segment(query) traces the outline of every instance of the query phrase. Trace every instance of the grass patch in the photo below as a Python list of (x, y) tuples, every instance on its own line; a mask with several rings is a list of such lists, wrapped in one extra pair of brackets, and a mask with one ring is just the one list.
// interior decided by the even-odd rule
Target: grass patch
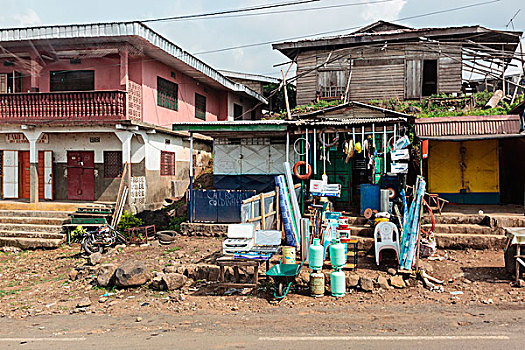
[(168, 248), (166, 251), (166, 252), (170, 253), (181, 250), (181, 247), (175, 246), (177, 247)]

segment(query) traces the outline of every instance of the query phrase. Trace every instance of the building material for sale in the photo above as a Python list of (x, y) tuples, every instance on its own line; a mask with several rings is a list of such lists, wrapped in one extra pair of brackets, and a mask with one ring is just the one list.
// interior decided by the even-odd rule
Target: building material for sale
[(286, 244), (292, 246), (297, 246), (299, 242), (297, 238), (297, 228), (295, 224), (295, 220), (293, 216), (293, 210), (292, 210), (285, 180), (283, 175), (275, 176), (275, 182), (279, 189), (279, 197), (282, 220), (285, 236)]
[[(287, 187), (294, 216), (295, 223), (295, 227), (298, 228), (300, 227), (300, 223), (301, 215), (293, 181), (291, 168), (290, 163), (287, 162), (283, 163), (285, 173), (285, 178)], [(301, 242), (298, 239), (297, 242)], [(299, 232), (298, 230), (295, 232)]]

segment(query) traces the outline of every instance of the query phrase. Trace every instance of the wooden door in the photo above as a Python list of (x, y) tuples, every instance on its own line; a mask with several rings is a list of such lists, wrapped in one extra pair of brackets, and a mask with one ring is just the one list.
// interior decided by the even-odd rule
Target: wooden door
[(7, 151), (3, 151), (3, 167), (2, 171), (3, 175), (3, 198), (18, 198), (18, 151), (9, 151), (5, 150)]
[(19, 151), (19, 184), (20, 182), (19, 191), (19, 198), (30, 199), (30, 151)]
[(410, 59), (406, 58), (405, 79), (405, 97), (408, 99), (420, 98), (422, 91), (422, 61), (419, 59)]
[(8, 84), (7, 79), (7, 74), (3, 73), (4, 74), (0, 74), (0, 93), (4, 94), (7, 93), (8, 89), (7, 88)]
[[(42, 184), (38, 187), (43, 189), (42, 198), (44, 199), (53, 200), (53, 155), (52, 151), (41, 151), (42, 157), (39, 156), (39, 174), (42, 173)], [(41, 163), (40, 158), (43, 158)]]
[(68, 160), (67, 167), (68, 199), (71, 200), (85, 200), (89, 201), (94, 200), (95, 195), (94, 174), (94, 152), (90, 151), (67, 151)]

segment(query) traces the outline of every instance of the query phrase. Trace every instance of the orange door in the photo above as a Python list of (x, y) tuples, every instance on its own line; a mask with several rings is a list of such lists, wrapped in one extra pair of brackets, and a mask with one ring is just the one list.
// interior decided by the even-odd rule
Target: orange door
[[(19, 198), (30, 199), (30, 156), (29, 151), (19, 151), (19, 182), (21, 185), (19, 188)], [(45, 199), (44, 167), (44, 151), (39, 151), (38, 156), (38, 170), (39, 192), (39, 199)]]
[(19, 151), (19, 182), (21, 185), (19, 188), (19, 198), (23, 198), (28, 199), (30, 198), (30, 155), (29, 151)]

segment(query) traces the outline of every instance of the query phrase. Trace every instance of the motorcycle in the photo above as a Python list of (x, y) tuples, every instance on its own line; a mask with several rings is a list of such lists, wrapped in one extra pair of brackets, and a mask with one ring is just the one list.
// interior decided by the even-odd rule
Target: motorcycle
[(98, 252), (103, 252), (104, 249), (108, 247), (112, 247), (118, 244), (127, 244), (127, 239), (116, 230), (109, 225), (105, 225), (98, 228), (96, 230), (88, 231), (82, 236), (81, 241), (81, 246), (87, 254), (92, 254)]

